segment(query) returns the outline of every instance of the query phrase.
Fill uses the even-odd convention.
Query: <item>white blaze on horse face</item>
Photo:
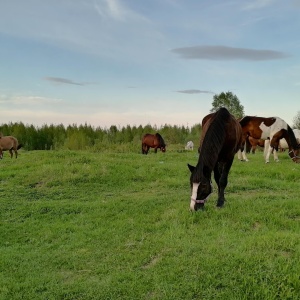
[[[197,193],[198,189],[200,183],[193,183],[192,190],[192,191],[191,199],[197,200],[196,199],[197,197]],[[191,210],[195,210],[194,205],[195,207],[195,202],[192,200],[191,200],[190,204],[190,208]]]

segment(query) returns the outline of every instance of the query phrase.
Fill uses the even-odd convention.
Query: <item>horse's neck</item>
[[[283,133],[283,139],[284,137],[288,145],[289,149],[289,151],[294,150],[297,148],[297,144],[294,144],[298,142],[296,140],[296,137],[294,142],[295,143],[293,143],[292,139],[290,135],[291,133],[289,134],[288,130],[284,130]]]

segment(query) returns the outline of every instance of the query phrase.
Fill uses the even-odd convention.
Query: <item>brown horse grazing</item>
[[[17,149],[18,151],[22,146],[22,144],[18,144],[18,140],[15,137],[11,136],[1,136],[0,139],[0,159],[4,158],[3,157],[3,151],[4,151],[8,150],[10,153],[12,159],[13,155],[13,150],[15,154],[16,159],[18,155]]]
[[[246,140],[246,152],[248,153],[252,152],[252,154],[256,154],[255,153],[257,146],[264,148],[265,140],[261,139],[256,139],[250,136],[248,136]]]
[[[163,152],[167,151],[166,150],[166,145],[162,136],[158,133],[155,134],[145,134],[142,139],[142,154],[146,154],[147,155],[150,148],[154,148],[154,152],[157,153],[157,149],[159,149]]]
[[[201,208],[204,208],[204,205],[212,191],[211,180],[211,173],[214,172],[214,178],[218,187],[218,194],[217,207],[222,207],[225,201],[224,192],[227,185],[229,171],[232,165],[235,154],[240,148],[242,143],[242,129],[238,121],[230,114],[226,108],[221,108],[216,112],[205,117],[202,122],[202,133],[200,142],[198,163],[195,167],[188,164],[189,170],[191,171],[190,182],[192,192],[190,204],[190,209],[195,211]]]
[[[274,155],[274,160],[279,161],[277,153],[280,139],[285,138],[288,144],[289,148],[289,155],[292,160],[297,163],[300,163],[300,159],[299,154],[300,145],[298,144],[293,131],[290,127],[285,121],[278,117],[265,118],[261,117],[251,116],[246,116],[240,120],[240,124],[242,128],[243,132],[243,143],[248,135],[254,138],[266,140],[265,145],[265,160],[267,164],[269,161],[269,157],[272,151]]]

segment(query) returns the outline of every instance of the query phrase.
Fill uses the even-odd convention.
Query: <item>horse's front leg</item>
[[[265,162],[268,163],[269,163],[269,158],[271,154],[272,150],[272,148],[270,144],[270,140],[268,138],[266,141],[265,139],[264,148],[264,152]]]
[[[9,151],[11,158],[13,158],[13,152],[11,148]]]
[[[157,153],[157,147],[155,147],[154,152]]]
[[[225,163],[219,163],[219,169],[220,175],[218,189],[218,196],[217,207],[223,207],[225,200],[225,195],[224,197],[226,186],[227,188],[228,180],[228,175],[233,162],[234,157]]]

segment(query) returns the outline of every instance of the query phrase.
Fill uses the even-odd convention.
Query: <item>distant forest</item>
[[[3,136],[10,135],[16,137],[25,150],[60,150],[64,149],[73,150],[87,150],[102,151],[108,149],[120,149],[124,148],[124,151],[129,150],[136,150],[140,149],[142,136],[146,133],[154,133],[159,132],[164,139],[167,145],[174,144],[180,144],[184,145],[187,141],[192,140],[197,145],[200,137],[201,129],[201,125],[197,124],[191,127],[165,125],[160,127],[148,125],[144,126],[130,126],[122,127],[113,125],[107,128],[94,127],[88,124],[80,125],[75,124],[66,126],[62,125],[45,125],[38,127],[31,125],[26,125],[21,122],[15,123],[9,123],[0,125],[0,132]]]

